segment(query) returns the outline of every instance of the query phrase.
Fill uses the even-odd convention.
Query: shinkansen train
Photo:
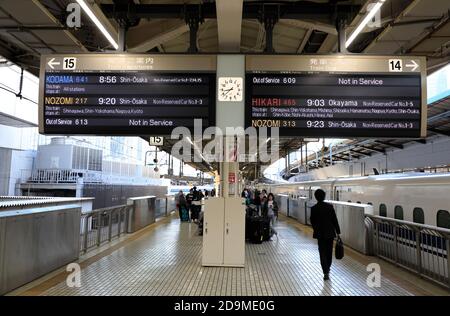
[[[180,190],[181,191],[185,194],[189,193],[189,190],[193,188],[195,186],[187,186],[176,185],[178,186],[173,185],[175,186],[170,186],[168,189],[168,194],[178,194]],[[214,189],[214,185],[199,185],[201,186],[196,186],[197,189],[203,191],[205,190],[210,191],[213,189]]]
[[[370,204],[374,206],[374,215],[386,216],[402,220],[446,228],[450,228],[450,173],[440,174],[407,173],[403,174],[392,174],[350,178],[342,178],[281,184],[262,185],[273,193],[293,194],[314,200],[314,191],[319,188],[327,192],[327,199],[348,202]]]

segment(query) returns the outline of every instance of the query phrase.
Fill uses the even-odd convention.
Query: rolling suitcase
[[[245,239],[248,240],[250,239],[251,235],[251,230],[250,226],[251,220],[251,216],[248,216],[248,214],[245,218]]]
[[[181,221],[189,221],[189,214],[188,210],[184,207],[182,207],[181,214]]]
[[[250,232],[250,241],[253,243],[262,243],[263,239],[263,232],[264,220],[260,217],[251,217],[249,226]]]
[[[263,218],[263,227],[262,229],[263,241],[268,241],[273,236],[273,232],[270,226],[270,219],[268,218]]]

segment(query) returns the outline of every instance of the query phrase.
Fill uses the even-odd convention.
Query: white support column
[[[219,49],[220,52],[240,52],[241,44],[241,37],[243,5],[243,0],[216,0],[217,22]]]

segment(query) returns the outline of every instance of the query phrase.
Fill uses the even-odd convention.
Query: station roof
[[[372,1],[364,0],[335,1],[331,0],[299,1],[254,1],[232,0],[202,1],[195,0],[90,0],[96,14],[112,34],[117,37],[120,26],[127,25],[127,50],[136,53],[158,52],[165,53],[186,53],[190,45],[189,18],[200,18],[197,40],[198,52],[210,53],[231,51],[245,53],[263,52],[267,47],[264,21],[268,18],[274,19],[273,38],[273,48],[276,53],[311,54],[337,52],[337,40],[336,19],[346,19],[348,33],[357,26]],[[49,0],[31,1],[1,0],[0,5],[0,55],[37,73],[39,57],[43,53],[99,52],[113,49],[101,33],[89,19],[83,18],[82,27],[78,29],[66,28],[67,6],[72,0]],[[392,0],[388,0],[381,10],[381,25],[365,30],[349,48],[350,52],[373,54],[412,54],[428,56],[430,71],[448,61],[450,28],[448,0]]]
[[[200,53],[234,52],[245,53],[269,52],[299,54],[323,54],[336,52],[338,48],[337,22],[345,20],[347,33],[352,32],[364,17],[372,1],[366,0],[265,1],[219,0],[89,0],[96,15],[112,35],[117,39],[120,28],[127,27],[126,45],[129,52],[138,53],[184,53],[195,48]],[[87,18],[83,17],[81,28],[73,29],[66,26],[67,6],[72,0],[49,0],[31,1],[1,0],[0,5],[0,55],[38,75],[40,54],[114,51],[111,45],[103,36],[97,27]],[[377,27],[364,29],[348,49],[353,53],[396,55],[423,55],[428,57],[428,73],[433,72],[449,62],[450,56],[450,25],[448,0],[387,0],[381,11],[381,22]],[[448,106],[449,99],[445,99],[429,106],[429,134],[449,135]],[[402,140],[371,140],[353,149],[362,155],[383,150],[390,146],[402,147]],[[301,139],[282,139],[280,146],[280,157],[299,148]],[[194,48],[190,39],[190,28],[196,21],[200,22]],[[206,162],[191,164],[203,171],[211,170]],[[266,39],[269,25],[273,25],[273,45]],[[170,152],[172,141],[167,141],[163,149]],[[344,153],[337,158],[346,159]]]
[[[389,149],[403,149],[407,143],[416,142],[426,144],[429,139],[438,136],[450,137],[450,96],[428,105],[428,118],[427,139],[372,139],[362,140],[358,139],[348,140],[344,142],[338,147],[331,150],[327,149],[324,153],[318,152],[318,156],[308,155],[308,165],[310,170],[316,168],[322,168],[330,165],[330,155],[334,161],[342,161],[347,162],[353,159],[357,159],[371,156],[378,153],[385,153]],[[299,172],[300,162],[296,161],[290,166],[291,175]],[[286,169],[281,172],[281,176],[286,176]]]
[[[19,118],[0,111],[0,125],[4,125],[7,126],[20,128],[31,127],[37,127],[37,124]]]

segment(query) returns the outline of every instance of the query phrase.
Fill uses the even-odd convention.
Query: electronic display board
[[[155,55],[121,54],[71,54],[42,56],[41,62],[39,108],[39,124],[40,132],[45,134],[84,135],[170,135],[174,127],[183,126],[193,130],[194,126],[194,119],[201,119],[203,128],[215,125],[216,55]]]
[[[246,88],[245,121],[246,127],[279,127],[280,136],[342,137],[357,138],[361,137],[406,138],[415,138],[426,137],[426,60],[422,57],[323,55],[309,56],[275,55],[251,55],[246,57]]]

